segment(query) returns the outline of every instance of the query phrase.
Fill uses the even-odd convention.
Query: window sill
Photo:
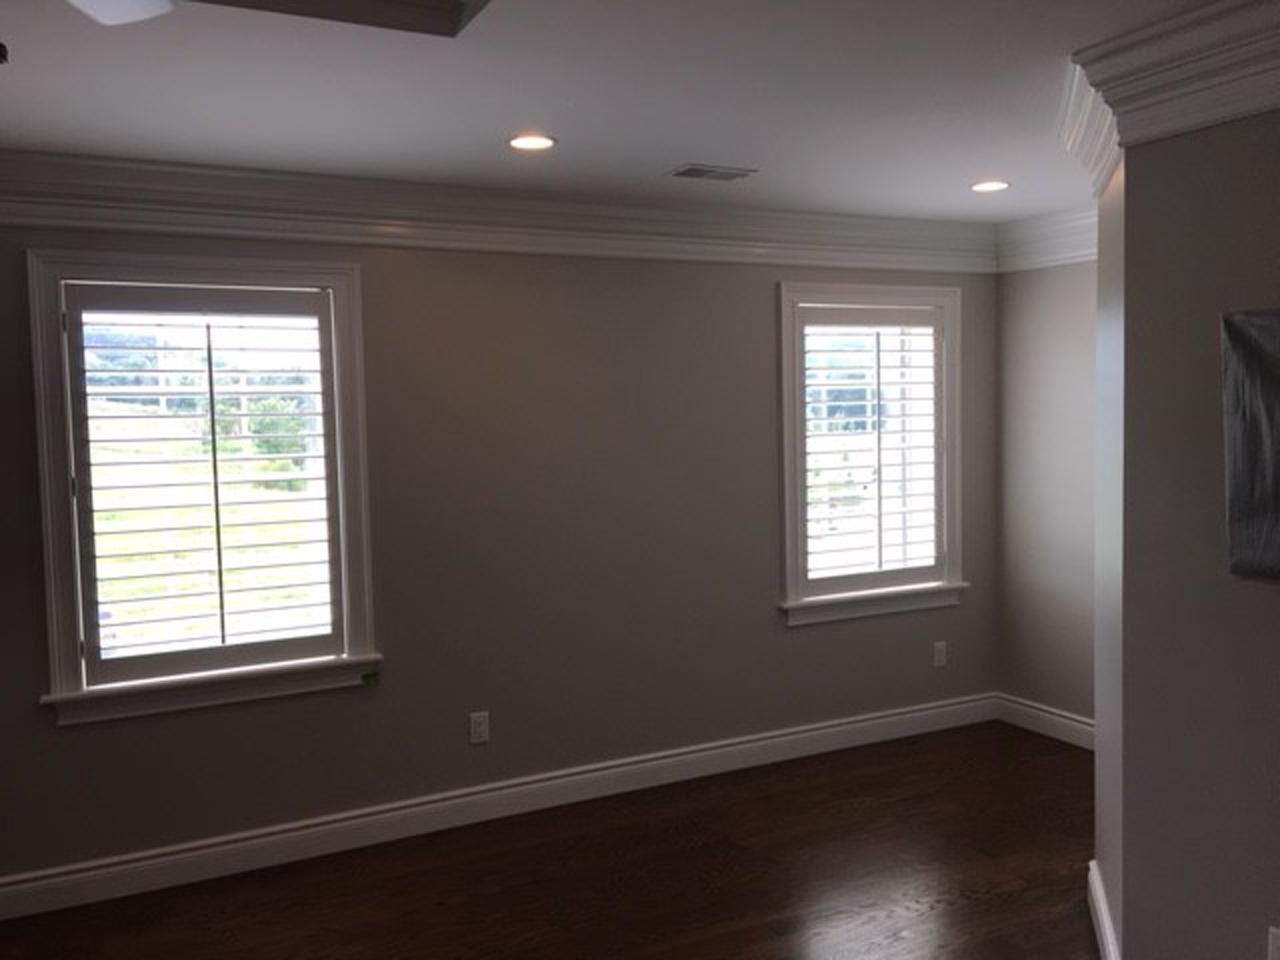
[[[961,592],[970,584],[958,581],[932,583],[813,597],[781,604],[782,609],[786,611],[788,626],[797,626],[959,605]]]
[[[355,656],[331,657],[135,682],[109,684],[66,693],[53,693],[43,696],[40,702],[55,707],[58,725],[71,725],[189,709],[220,704],[276,697],[366,684],[376,674],[382,658],[376,653]]]

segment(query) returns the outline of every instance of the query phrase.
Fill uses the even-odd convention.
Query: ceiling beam
[[[488,0],[196,0],[199,2],[245,9],[357,24],[395,30],[450,37],[455,37]]]

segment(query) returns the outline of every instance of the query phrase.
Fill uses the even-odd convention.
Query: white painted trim
[[[1280,108],[1280,4],[1274,0],[1222,0],[1082,49],[1072,57],[1115,114],[1119,144],[1125,147],[1200,129],[1211,125]]]
[[[1090,860],[1088,867],[1088,901],[1102,960],[1121,960],[1121,954],[1117,932],[1115,928],[1101,872],[1096,860]]]
[[[456,790],[182,844],[20,874],[0,877],[0,919],[137,893],[308,858],[463,825],[654,786],[995,719],[998,707],[992,694],[980,694],[636,756]]]
[[[789,627],[960,605],[960,593],[970,585],[964,582],[952,583],[935,583],[835,595],[815,596],[781,604],[787,615]]]
[[[1058,124],[1059,137],[1067,151],[1082,164],[1090,176],[1095,198],[1100,197],[1122,159],[1123,153],[1119,143],[1114,113],[1099,93],[1091,86],[1083,69],[1078,64],[1070,64],[1064,100]]]
[[[1098,251],[1098,220],[1096,206],[1084,209],[1050,214],[1002,224],[997,228],[998,260],[1000,272],[1005,273],[1094,261]]]
[[[175,236],[214,236],[416,248],[671,260],[750,263],[989,274],[996,271],[995,230],[992,224],[850,216],[784,213],[726,208],[609,204],[502,191],[452,188],[423,184],[255,171],[228,168],[0,151],[0,224],[153,233]]]
[[[963,329],[962,290],[956,287],[793,283],[779,284],[780,382],[781,386],[784,547],[784,607],[790,626],[863,615],[874,615],[958,603],[962,583],[961,462],[962,333]],[[803,380],[803,342],[806,330],[816,325],[847,323],[851,311],[868,323],[913,326],[933,330],[939,347],[935,351],[935,382],[939,385],[936,447],[938,503],[936,541],[942,546],[936,563],[930,567],[814,579],[808,576],[805,537],[807,518],[805,391]]]
[[[402,183],[253,172],[230,169],[0,152],[0,224],[153,233],[521,253],[937,271],[985,274],[1079,262],[1096,258],[1096,215],[1091,211],[1067,211],[1001,225],[748,211],[614,206]]]
[[[45,552],[46,601],[51,690],[41,701],[56,708],[60,723],[78,723],[259,698],[356,685],[377,664],[373,631],[363,397],[362,313],[359,267],[348,263],[283,261],[138,254],[123,251],[29,250],[28,272]],[[166,655],[164,661],[173,671],[155,682],[141,682],[142,676],[127,677],[130,682],[95,684],[90,661],[82,655],[77,612],[80,607],[71,488],[70,429],[64,351],[65,309],[63,285],[68,280],[187,286],[251,286],[316,289],[327,294],[332,304],[332,350],[337,472],[343,594],[343,628],[319,659],[312,650],[287,663],[253,664],[265,651],[246,649],[230,663],[192,665],[183,654]]]
[[[52,693],[41,697],[40,702],[55,707],[58,725],[63,726],[131,717],[362,685],[378,672],[382,659],[381,654],[329,657],[238,668],[188,676],[164,677],[155,680],[104,685],[63,693]]]
[[[998,693],[993,696],[997,702],[997,718],[1013,725],[1045,735],[1090,750],[1094,749],[1094,721],[1090,718],[1005,693]]]

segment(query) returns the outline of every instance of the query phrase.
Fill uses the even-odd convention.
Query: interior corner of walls
[[[1002,224],[997,227],[998,273],[1005,274],[1091,261],[1097,258],[1097,205],[1057,212]]]
[[[1091,470],[1078,468],[1093,461],[1094,438],[1086,385],[1093,380],[1097,315],[1096,261],[1088,261],[1008,274],[1001,278],[1000,327],[998,508],[993,521],[998,531],[999,660],[1000,689],[1008,694],[1080,717],[1092,713],[1092,634],[1094,525]],[[1047,544],[1054,544],[1050,563]]]
[[[998,703],[998,718],[1014,725],[1090,750],[1095,749],[1094,719],[1039,702],[1007,693],[1000,693],[996,695]]]

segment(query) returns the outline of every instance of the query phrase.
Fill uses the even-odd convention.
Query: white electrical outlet
[[[1280,928],[1274,927],[1269,928],[1267,960],[1280,960]]]
[[[490,740],[490,719],[488,710],[469,713],[469,740],[472,745],[487,744]]]
[[[946,667],[948,660],[948,642],[944,640],[934,641],[933,648],[933,666],[937,668]]]

